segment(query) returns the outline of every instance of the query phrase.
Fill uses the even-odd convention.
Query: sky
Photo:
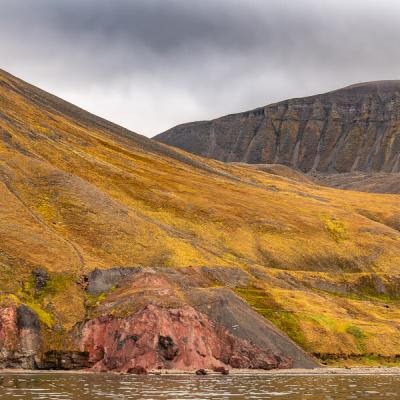
[[[180,123],[213,118],[254,108],[289,98],[317,94],[358,82],[400,78],[400,1],[396,0],[0,0],[0,68],[90,111],[134,131],[150,137]]]

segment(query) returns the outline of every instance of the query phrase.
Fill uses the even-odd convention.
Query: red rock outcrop
[[[40,324],[36,315],[27,307],[23,305],[18,307],[14,305],[4,306],[0,308],[0,367],[6,367],[11,368],[15,367],[26,368],[35,368],[35,357],[40,346]]]
[[[11,306],[0,308],[0,345],[2,356],[5,352],[15,350],[18,344],[18,331],[16,321],[16,308]]]
[[[89,361],[94,364],[93,369],[99,371],[113,370],[126,372],[138,368],[142,368],[146,370],[163,369],[195,370],[202,369],[214,369],[219,367],[248,368],[259,368],[266,369],[290,367],[292,362],[289,358],[277,356],[271,352],[266,352],[246,341],[235,337],[223,328],[217,327],[204,315],[187,305],[180,308],[171,309],[149,304],[131,316],[124,318],[118,318],[110,316],[102,316],[87,322],[83,328],[81,340],[81,350],[89,352]]]

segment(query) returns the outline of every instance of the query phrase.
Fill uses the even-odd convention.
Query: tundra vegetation
[[[135,295],[142,288],[120,284],[94,296],[85,290],[85,278],[96,268],[128,267],[159,268],[196,275],[199,267],[206,267],[245,272],[248,280],[209,279],[202,290],[209,291],[225,287],[233,291],[256,311],[288,335],[306,351],[313,354],[325,363],[340,365],[344,363],[363,364],[397,363],[400,353],[400,196],[347,191],[319,186],[311,181],[285,177],[242,165],[227,164],[199,157],[140,136],[87,113],[21,81],[4,72],[0,72],[0,300],[1,306],[25,304],[38,315],[47,348],[52,350],[73,349],[73,332],[82,321],[107,309],[107,314],[127,312],[118,308],[118,299]],[[173,307],[186,301],[186,292],[175,289],[174,303],[164,305]],[[145,297],[151,302],[151,291]]]

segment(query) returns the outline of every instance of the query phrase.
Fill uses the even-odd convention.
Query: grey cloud
[[[400,18],[400,6],[395,0],[323,0],[26,0],[0,0],[0,41],[1,67],[96,113],[144,134],[151,135],[188,120],[209,118],[262,105],[285,98],[312,94],[360,81],[397,78],[400,55],[398,51]]]

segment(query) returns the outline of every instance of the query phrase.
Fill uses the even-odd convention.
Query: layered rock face
[[[175,127],[155,137],[158,141],[187,150],[193,153],[227,162],[283,164],[308,172],[312,171],[341,173],[354,171],[385,172],[400,172],[400,81],[380,81],[350,86],[330,93],[310,97],[288,100],[239,114],[229,115],[215,120],[190,123]]]
[[[224,329],[216,326],[204,315],[187,305],[177,309],[167,309],[150,304],[133,315],[125,318],[116,318],[109,316],[102,316],[87,322],[82,333],[81,350],[90,353],[90,362],[94,364],[93,370],[106,371],[112,370],[125,372],[172,368],[182,370],[209,369],[217,369],[223,367],[267,369],[278,368],[289,368],[293,365],[290,358],[276,355],[269,351],[264,351],[244,340],[233,336]]]
[[[40,348],[40,323],[38,318],[34,312],[24,305],[18,307],[12,305],[8,306],[2,306],[0,309],[0,368],[35,368],[35,357]]]

